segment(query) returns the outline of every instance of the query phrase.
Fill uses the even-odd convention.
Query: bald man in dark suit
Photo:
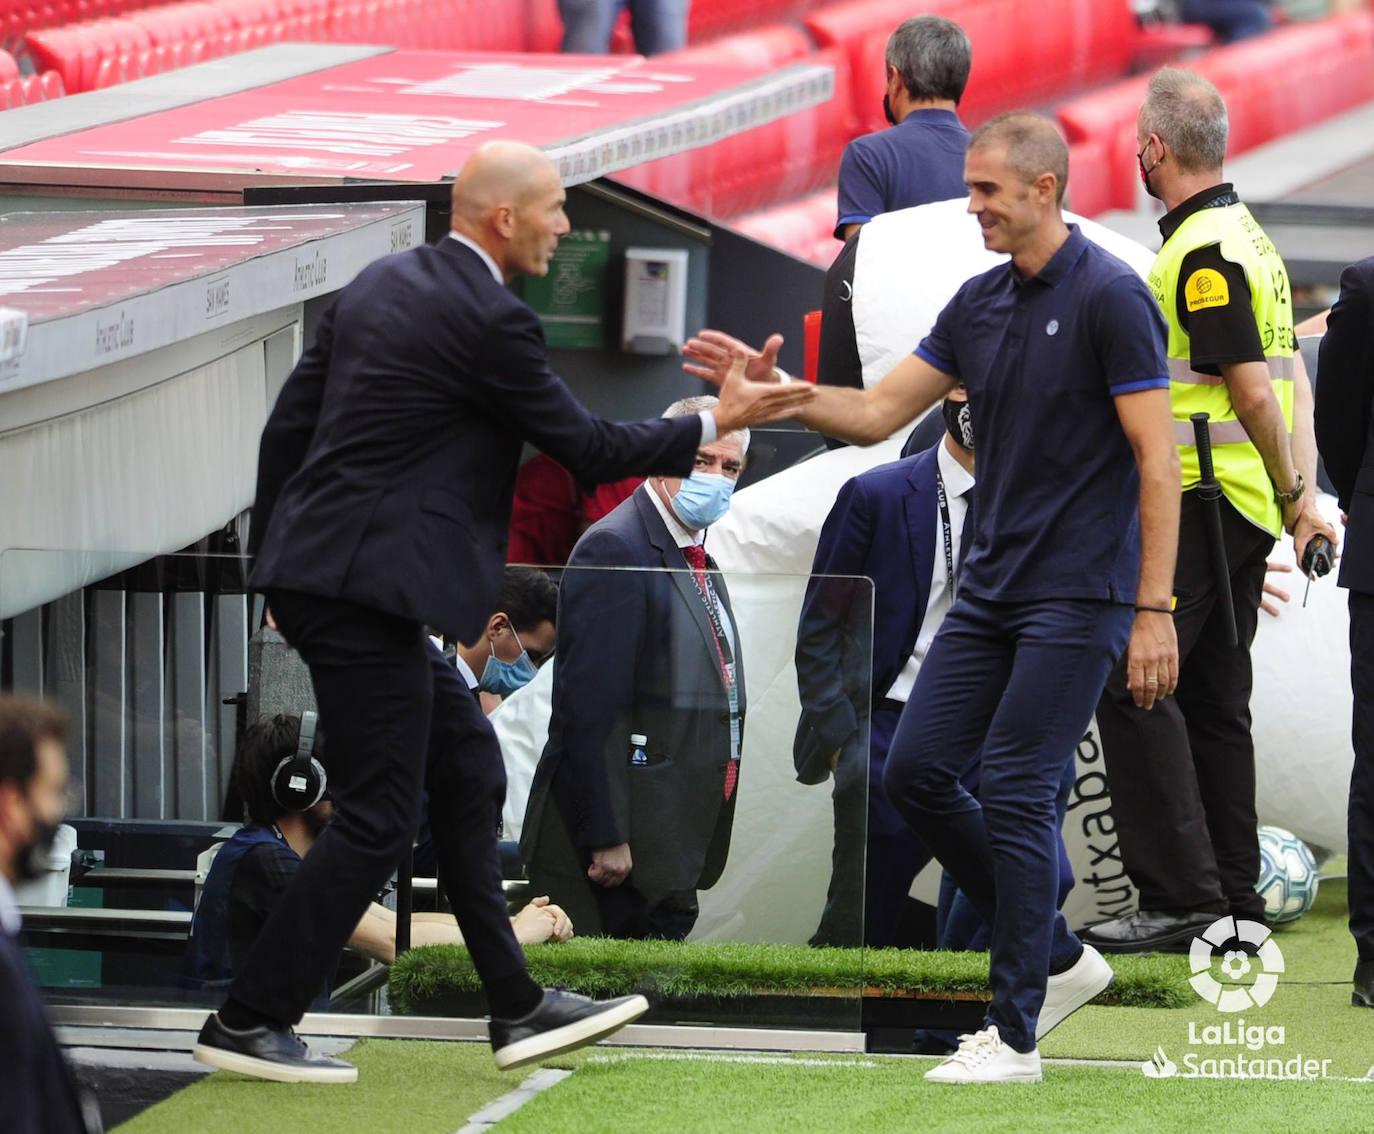
[[[495,1061],[502,1068],[521,1066],[607,1035],[648,1008],[641,996],[600,1002],[535,985],[510,926],[501,887],[496,835],[506,782],[492,730],[465,685],[426,637],[426,624],[461,642],[475,639],[494,605],[502,573],[516,472],[523,445],[531,442],[587,482],[640,473],[686,473],[700,444],[734,428],[789,412],[806,395],[744,381],[742,361],[716,409],[681,419],[618,424],[592,418],[549,369],[539,318],[504,285],[519,275],[543,275],[568,224],[557,167],[533,147],[495,141],[474,152],[453,184],[453,231],[443,240],[373,262],[345,287],[278,398],[264,432],[250,546],[253,588],[265,592],[280,629],[310,668],[322,726],[331,738],[328,773],[335,814],[261,932],[221,1009],[203,1027],[195,1056],[215,1066],[284,1081],[351,1082],[357,1069],[336,1059],[312,1058],[293,1030],[366,907],[412,842],[419,821],[422,785],[428,789],[440,878],[488,996]]]

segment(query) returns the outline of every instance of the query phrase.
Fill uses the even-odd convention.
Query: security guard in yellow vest
[[[1267,555],[1284,529],[1293,533],[1299,557],[1315,533],[1335,538],[1314,505],[1315,461],[1311,389],[1296,348],[1287,270],[1272,243],[1220,173],[1227,135],[1226,107],[1213,85],[1191,72],[1165,68],[1152,79],[1137,125],[1141,180],[1168,210],[1159,223],[1165,241],[1148,279],[1168,323],[1168,360],[1183,491],[1173,614],[1178,643],[1181,673],[1175,695],[1147,713],[1135,707],[1120,665],[1108,680],[1097,713],[1123,867],[1141,896],[1138,912],[1097,926],[1083,936],[1104,952],[1186,949],[1192,938],[1223,914],[1263,922],[1263,903],[1254,890],[1259,870],[1253,745],[1250,733],[1251,646],[1263,589]],[[1225,495],[1220,505],[1238,646],[1229,646],[1198,494],[1199,471],[1190,414],[1209,413],[1215,469]]]

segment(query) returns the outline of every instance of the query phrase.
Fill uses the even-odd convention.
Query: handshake
[[[720,435],[750,426],[793,416],[803,410],[816,396],[816,389],[808,383],[781,383],[776,376],[776,358],[784,340],[778,333],[769,337],[762,351],[755,351],[742,342],[721,332],[704,330],[684,346],[684,354],[689,360],[683,367],[685,371],[718,387],[720,403],[713,410]]]

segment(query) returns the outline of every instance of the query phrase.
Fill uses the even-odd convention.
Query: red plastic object
[[[813,384],[817,383],[822,319],[822,312],[817,310],[805,313],[803,320],[804,364],[803,376],[804,380]]]

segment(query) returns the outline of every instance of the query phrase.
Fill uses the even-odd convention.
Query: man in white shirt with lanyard
[[[796,664],[802,710],[793,751],[799,781],[818,784],[834,773],[835,846],[826,905],[812,944],[888,946],[899,944],[899,923],[912,881],[931,855],[882,793],[882,775],[889,743],[928,647],[953,600],[974,483],[973,428],[962,387],[943,404],[946,430],[939,443],[913,456],[869,470],[844,484],[822,529],[799,625]]]

